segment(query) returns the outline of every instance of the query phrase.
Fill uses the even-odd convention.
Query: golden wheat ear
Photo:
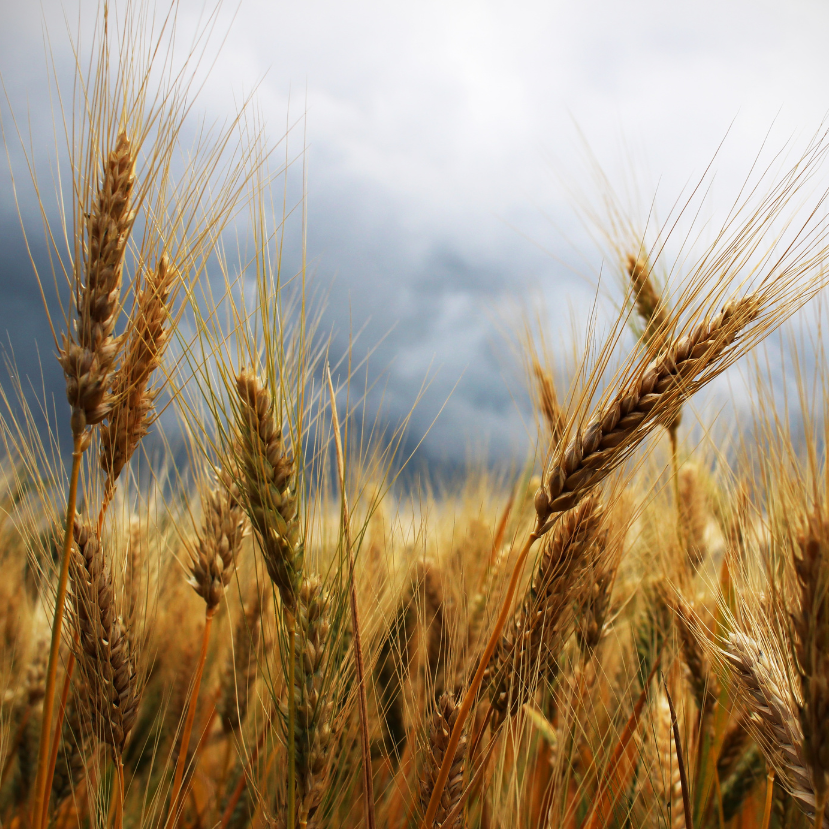
[[[120,345],[114,331],[121,305],[120,292],[126,246],[135,217],[130,205],[135,182],[135,158],[130,141],[125,133],[121,131],[116,146],[107,157],[101,186],[91,214],[87,218],[85,231],[83,283],[79,280],[75,290],[77,321],[75,335],[66,333],[58,358],[65,375],[67,399],[72,409],[72,430],[76,438],[84,433],[87,427],[101,422],[108,414],[113,403],[110,393],[113,365]]]
[[[102,426],[100,461],[102,469],[107,475],[107,488],[110,492],[124,467],[130,460],[142,438],[146,435],[159,389],[148,389],[150,377],[160,365],[169,337],[170,303],[176,287],[181,281],[177,271],[163,254],[154,270],[145,276],[144,285],[138,293],[127,331],[128,341],[123,358],[112,380],[112,407],[107,416],[107,423]]]
[[[829,793],[829,525],[819,508],[807,518],[805,528],[797,540],[794,563],[799,589],[799,607],[793,615],[793,645],[800,673],[800,694],[799,717],[803,735],[803,755],[811,771],[816,803],[815,824],[819,826],[823,818]]]
[[[232,483],[229,488],[221,483],[216,483],[203,497],[203,525],[194,549],[190,553],[190,572],[189,583],[200,597],[205,601],[206,611],[211,614],[216,611],[235,572],[238,555],[247,530],[247,524],[244,512],[238,502],[238,496]]]
[[[242,499],[260,543],[269,576],[278,590],[285,606],[292,609],[300,585],[305,552],[300,537],[300,519],[297,506],[295,462],[289,455],[277,423],[276,404],[269,391],[253,373],[243,371],[236,377],[236,388],[241,404],[239,412],[239,437],[237,452]]]
[[[450,736],[457,717],[458,706],[452,693],[444,693],[438,701],[431,719],[427,740],[425,766],[421,774],[420,789],[421,808],[425,811],[433,791],[438,772],[446,756]],[[434,825],[448,829],[459,829],[463,822],[463,816],[460,812],[450,822],[446,822],[457,806],[463,793],[467,746],[467,737],[463,734],[452,757],[450,774],[444,789],[434,821]]]
[[[89,708],[95,735],[110,746],[117,757],[121,755],[136,718],[141,692],[129,639],[117,610],[111,573],[95,531],[77,519],[74,524],[75,546],[71,569],[74,618],[78,640],[77,656],[79,672],[90,693]]]
[[[571,605],[581,584],[580,578],[588,567],[591,549],[598,539],[603,528],[604,508],[598,497],[589,497],[573,510],[565,514],[552,535],[545,543],[536,572],[521,604],[502,635],[483,680],[489,686],[493,729],[497,729],[507,717],[516,715],[533,689],[534,679],[556,670],[555,664],[572,620]]]
[[[558,514],[574,506],[593,487],[610,474],[660,421],[671,421],[680,403],[712,376],[717,366],[741,331],[756,319],[762,307],[759,296],[752,295],[727,303],[720,313],[697,324],[690,333],[671,343],[656,360],[635,372],[632,379],[624,384],[601,406],[585,427],[557,455],[547,472],[544,483],[536,495],[539,534],[547,532]]]

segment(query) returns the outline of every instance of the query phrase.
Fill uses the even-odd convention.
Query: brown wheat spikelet
[[[77,659],[80,676],[89,690],[88,702],[94,733],[120,756],[135,720],[140,699],[140,689],[129,641],[117,612],[111,575],[106,563],[100,542],[92,529],[77,518],[74,524],[75,545],[71,565],[73,611],[78,639]]]
[[[542,486],[536,494],[539,534],[547,531],[556,515],[575,506],[584,495],[610,473],[648,433],[657,419],[671,421],[680,402],[697,388],[695,379],[712,366],[734,340],[742,328],[755,319],[760,309],[760,302],[754,295],[729,301],[718,314],[699,323],[687,335],[672,343],[651,363],[639,371],[602,405],[583,431],[579,431],[554,457]]]
[[[304,550],[300,537],[300,525],[295,488],[295,462],[288,454],[277,420],[274,402],[269,392],[253,373],[241,371],[236,378],[236,388],[242,404],[239,415],[239,458],[243,499],[252,524],[258,535],[269,576],[279,591],[283,602],[289,609],[294,606],[302,575]]]
[[[668,317],[665,306],[654,286],[648,261],[645,257],[628,254],[625,261],[625,267],[631,281],[636,309],[645,327],[644,335],[647,342],[652,342],[658,333],[664,333]]]
[[[794,564],[800,590],[799,607],[793,615],[794,643],[800,675],[800,688],[803,703],[799,706],[799,717],[803,735],[803,755],[811,770],[818,807],[824,808],[827,800],[829,767],[829,525],[817,509],[808,519],[804,530],[797,540],[798,551],[794,556]]]
[[[514,715],[525,701],[534,676],[541,676],[552,670],[570,618],[570,607],[576,587],[580,588],[579,576],[586,566],[586,559],[602,528],[604,511],[598,497],[590,497],[563,517],[552,536],[545,541],[539,564],[529,589],[504,631],[483,679],[488,686],[493,710],[492,724],[496,727],[507,717]]]
[[[106,159],[101,186],[91,214],[86,221],[83,256],[85,282],[78,281],[75,291],[77,318],[75,335],[65,334],[58,359],[65,374],[67,399],[72,409],[72,428],[74,436],[79,437],[89,425],[100,423],[109,413],[112,403],[111,394],[112,368],[119,346],[114,330],[120,307],[120,293],[123,265],[127,242],[135,216],[130,206],[135,180],[135,158],[128,135],[121,131],[115,147]]]
[[[203,524],[195,549],[190,551],[190,572],[189,583],[205,601],[208,613],[212,613],[217,608],[236,569],[236,560],[246,532],[246,524],[244,512],[238,503],[238,497],[227,487],[219,483],[207,492],[203,499]]]
[[[141,440],[147,433],[158,389],[147,389],[150,376],[159,367],[169,336],[169,306],[171,294],[180,277],[175,268],[170,265],[166,254],[162,254],[155,269],[146,275],[144,285],[138,294],[132,318],[128,326],[129,340],[123,357],[114,377],[112,389],[112,407],[101,430],[100,464],[107,476],[107,487],[111,489]]]
[[[734,632],[729,635],[724,654],[752,716],[752,729],[769,765],[777,770],[779,777],[804,813],[811,818],[815,815],[816,804],[811,772],[804,759],[802,747],[803,742],[800,724],[794,709],[795,705],[787,689],[783,687],[775,676],[768,658],[758,642],[742,633]],[[829,818],[824,814],[823,827],[829,827]]]
[[[444,693],[438,701],[432,715],[429,729],[425,761],[425,766],[421,772],[420,791],[421,807],[425,809],[432,794],[438,771],[445,757],[451,732],[457,717],[457,706],[453,693]],[[465,760],[467,744],[467,737],[464,733],[459,743],[452,762],[450,774],[441,796],[440,803],[433,825],[442,829],[459,829],[463,821],[463,815],[460,811],[451,823],[445,822],[457,805],[463,792]]]
[[[557,443],[564,430],[565,420],[563,411],[559,403],[553,379],[549,372],[543,368],[538,359],[533,359],[532,370],[535,377],[539,408],[548,427],[553,444]]]
[[[298,816],[300,820],[312,818],[323,799],[325,793],[331,759],[329,755],[333,742],[335,722],[330,677],[326,676],[331,655],[330,599],[318,577],[311,576],[303,579],[297,595],[296,615],[295,695],[296,701],[296,761],[298,792]]]

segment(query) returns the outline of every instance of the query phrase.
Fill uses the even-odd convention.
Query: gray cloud
[[[664,213],[702,172],[737,115],[717,163],[718,177],[707,216],[713,228],[729,202],[716,200],[740,182],[774,118],[773,143],[811,131],[828,108],[822,84],[829,62],[821,38],[829,12],[813,4],[702,3],[680,7],[653,2],[560,4],[538,3],[295,3],[243,2],[195,111],[223,119],[261,79],[255,102],[274,138],[280,135],[288,118],[302,121],[288,139],[294,153],[308,140],[308,251],[316,286],[329,297],[322,330],[334,330],[333,353],[342,354],[352,331],[363,330],[354,349],[357,360],[373,349],[369,373],[381,379],[370,400],[394,424],[410,410],[424,375],[437,372],[411,423],[414,442],[448,403],[423,445],[425,456],[453,465],[462,461],[470,444],[483,444],[497,460],[519,457],[527,445],[529,408],[516,368],[498,327],[516,327],[516,308],[543,302],[551,320],[551,343],[567,342],[571,311],[580,327],[588,315],[602,259],[578,221],[555,173],[591,192],[576,122],[622,191],[631,165],[642,174],[641,196],[646,209],[657,186]],[[6,332],[22,373],[39,378],[35,346],[40,349],[47,385],[60,389],[60,375],[10,196],[8,172],[0,173],[0,331]],[[33,131],[33,154],[51,192],[52,102],[46,91],[40,9],[6,0],[0,44],[0,71],[22,128]],[[44,3],[58,77],[68,82],[73,68],[58,3]],[[31,193],[21,186],[23,214],[34,241],[43,238]],[[18,181],[27,175],[4,107],[4,127]],[[194,26],[202,5],[187,1],[179,18],[185,32]],[[299,266],[295,247],[285,258],[288,272]],[[66,3],[66,18],[76,25],[77,6]],[[230,25],[233,8],[223,11],[219,31]],[[83,4],[84,26],[91,18],[95,4]]]

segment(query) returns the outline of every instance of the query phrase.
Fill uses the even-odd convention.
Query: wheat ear
[[[228,487],[221,484],[211,489],[204,499],[203,525],[195,551],[191,552],[190,575],[189,583],[205,601],[205,619],[200,656],[187,710],[174,777],[167,826],[174,825],[178,819],[178,812],[182,799],[182,783],[203,671],[206,659],[212,620],[236,567],[236,561],[246,529],[243,511],[239,505],[237,495],[232,484]]]
[[[242,371],[236,377],[236,389],[240,399],[238,455],[245,506],[258,538],[269,576],[280,594],[288,636],[288,823],[293,824],[295,813],[296,746],[295,742],[296,722],[295,677],[296,651],[296,624],[295,615],[297,594],[301,584],[304,559],[304,547],[300,534],[300,520],[297,506],[295,461],[288,454],[277,420],[276,405],[269,391],[252,372]]]
[[[602,526],[603,508],[598,498],[590,497],[564,516],[544,545],[539,565],[522,603],[504,632],[485,675],[493,710],[492,726],[497,729],[506,717],[514,715],[526,701],[530,690],[529,677],[547,673],[555,664],[559,648],[565,638],[573,598],[592,546],[596,541]]]
[[[301,826],[313,817],[321,802],[325,793],[331,759],[329,755],[335,730],[334,707],[331,693],[329,672],[331,653],[330,600],[318,577],[312,576],[304,579],[298,593],[296,609],[296,649],[294,674],[295,678],[296,718],[295,733],[297,781],[299,796],[297,816]]]
[[[532,365],[532,369],[536,384],[539,409],[547,424],[553,445],[557,443],[563,433],[565,424],[564,414],[558,400],[553,378],[549,372],[541,366],[538,360],[534,359]]]
[[[102,469],[107,475],[107,490],[111,491],[122,470],[147,432],[158,389],[148,389],[149,378],[160,364],[169,336],[168,326],[170,298],[174,287],[179,281],[179,275],[163,253],[154,271],[145,276],[145,284],[138,294],[133,315],[128,327],[129,339],[124,356],[119,366],[112,385],[112,407],[107,416],[107,423],[102,426],[100,461]]]
[[[721,356],[743,328],[756,318],[760,309],[760,301],[753,296],[727,302],[718,314],[697,324],[691,332],[666,348],[659,357],[634,376],[633,380],[621,387],[596,413],[586,426],[556,456],[547,473],[545,482],[536,495],[536,506],[540,527],[539,534],[546,531],[557,514],[572,507],[592,488],[609,474],[649,432],[657,418],[670,420],[680,402],[698,388],[697,378]]]
[[[100,543],[91,526],[75,521],[75,550],[71,571],[73,587],[73,608],[78,638],[77,660],[80,675],[88,688],[93,730],[97,737],[110,745],[116,755],[120,756],[135,720],[140,699],[140,689],[129,641],[115,605],[112,577]]]
[[[78,319],[74,337],[67,332],[58,358],[66,378],[67,398],[72,408],[72,433],[78,437],[89,426],[99,423],[108,415],[112,404],[110,392],[113,366],[119,346],[114,330],[120,307],[120,291],[126,245],[135,218],[130,204],[135,181],[135,158],[129,139],[122,131],[114,149],[107,158],[101,187],[91,213],[87,219],[84,248],[85,284],[78,283],[75,300]]]
[[[793,710],[793,703],[787,690],[782,689],[773,676],[768,660],[758,642],[739,632],[732,632],[729,637],[724,654],[753,717],[753,728],[769,765],[777,769],[786,788],[790,791],[798,806],[808,817],[815,817],[816,803],[811,773],[803,758],[800,725]],[[824,813],[822,827],[829,829],[829,821]]]
[[[820,826],[829,793],[829,658],[829,557],[826,550],[829,539],[829,528],[820,511],[816,510],[809,518],[805,530],[797,540],[798,553],[793,557],[800,591],[799,609],[793,615],[794,644],[800,676],[800,689],[803,702],[799,707],[799,717],[803,735],[803,755],[811,770],[816,802],[815,826]]]
[[[421,806],[425,809],[433,792],[438,772],[447,754],[449,741],[457,716],[458,709],[453,693],[444,693],[438,701],[432,716],[428,736],[428,749],[425,766],[421,773],[420,794]],[[446,819],[454,812],[463,792],[463,783],[467,742],[466,736],[462,736],[451,759],[449,778],[442,791],[439,806],[432,825],[444,829],[459,829],[463,821],[460,811],[449,823]]]
[[[239,417],[240,425],[240,461],[246,507],[252,524],[258,536],[269,575],[287,608],[293,608],[301,579],[304,551],[300,536],[300,526],[295,489],[295,464],[288,454],[276,416],[275,404],[268,390],[252,373],[244,371],[236,377],[236,388],[242,404]]]
[[[89,688],[93,732],[111,746],[115,762],[115,783],[113,791],[116,829],[122,826],[124,792],[123,769],[123,750],[137,715],[141,691],[137,677],[129,640],[115,606],[112,576],[106,564],[100,542],[92,528],[75,520],[74,527],[76,549],[72,564],[73,600],[79,647],[77,661],[83,683]]]

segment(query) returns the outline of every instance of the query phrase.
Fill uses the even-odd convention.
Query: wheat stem
[[[32,813],[32,826],[39,827],[42,823],[42,816],[46,809],[46,778],[57,669],[71,555],[79,473],[83,448],[82,435],[78,434],[74,436],[73,455],[65,528],[65,532],[60,574],[56,598],[42,716],[34,806]]]
[[[539,522],[536,527],[528,536],[516,561],[500,612],[474,676],[459,708],[458,713],[434,787],[422,824],[423,829],[431,829],[443,791],[453,764],[457,747],[460,741],[464,725],[474,703],[488,664],[498,644],[502,630],[508,618],[512,602],[525,561],[533,544],[538,538]]]
[[[672,699],[666,683],[665,686],[665,692],[669,707],[671,716],[671,723],[676,751],[678,771],[679,771],[686,829],[693,829],[693,818],[690,801],[690,794],[686,770],[684,760],[680,733],[676,714]]]
[[[51,792],[60,744],[60,737],[65,714],[68,696],[71,684],[71,680],[75,665],[75,655],[73,650],[69,656],[66,669],[64,683],[61,695],[60,703],[54,729],[54,737],[52,741],[45,783],[45,792]],[[46,829],[48,814],[48,797],[42,815],[41,829]]]
[[[772,768],[768,774],[762,826],[761,829],[768,829],[770,822],[773,794],[775,773]],[[818,815],[816,815],[816,820],[815,827],[820,827],[822,820],[822,815],[819,816],[820,820],[818,821]]]
[[[349,592],[353,634],[353,643],[358,695],[363,772],[364,811],[367,829],[375,829],[374,797],[370,751],[367,701],[364,675],[365,671],[355,581],[355,564],[350,532],[350,517],[346,489],[344,457],[336,404],[336,398],[330,372],[330,367],[326,364],[326,372],[331,404],[331,416],[342,502],[342,518],[344,541],[348,557],[349,575]]]
[[[124,778],[124,769],[122,760],[119,753],[116,757],[116,767],[115,771],[116,781],[116,805],[114,829],[122,829],[123,825],[123,810],[125,793]]]
[[[166,827],[175,826],[178,820],[177,812],[181,794],[183,775],[187,760],[187,751],[194,721],[198,696],[208,648],[210,632],[215,608],[208,607],[205,614],[205,621],[200,655],[183,731],[176,768],[170,805]]]
[[[296,720],[295,677],[295,648],[296,628],[294,616],[290,610],[284,609],[289,642],[288,712],[288,760],[287,823],[288,829],[294,829],[296,804],[295,799],[296,777],[296,740],[295,736]]]

